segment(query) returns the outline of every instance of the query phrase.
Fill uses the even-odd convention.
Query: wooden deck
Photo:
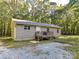
[[[49,39],[54,37],[53,34],[53,32],[47,32],[44,31],[40,32],[36,32],[35,35],[35,39],[38,40],[43,40],[44,38]]]

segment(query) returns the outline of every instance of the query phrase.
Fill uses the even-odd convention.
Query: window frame
[[[30,30],[30,26],[28,25],[24,25],[24,30]]]
[[[30,26],[28,26],[28,30],[30,30]]]

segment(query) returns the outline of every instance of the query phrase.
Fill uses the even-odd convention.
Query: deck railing
[[[38,31],[36,32],[35,33],[35,38],[38,39],[48,38],[52,38],[53,36],[53,32],[49,31],[51,32],[41,31],[42,32]]]

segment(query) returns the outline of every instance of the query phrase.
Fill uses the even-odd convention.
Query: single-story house
[[[43,31],[47,32],[48,31],[52,33],[54,37],[56,37],[60,35],[61,35],[61,30],[60,26],[59,26],[52,24],[42,23],[34,22],[26,20],[14,19],[12,19],[12,26],[10,26],[14,29],[12,31],[13,33],[12,34],[15,41],[19,41],[26,40],[35,39],[35,32],[40,31],[38,32],[43,32]]]

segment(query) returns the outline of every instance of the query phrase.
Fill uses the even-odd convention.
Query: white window
[[[26,30],[30,30],[30,26],[24,25],[24,29]]]

